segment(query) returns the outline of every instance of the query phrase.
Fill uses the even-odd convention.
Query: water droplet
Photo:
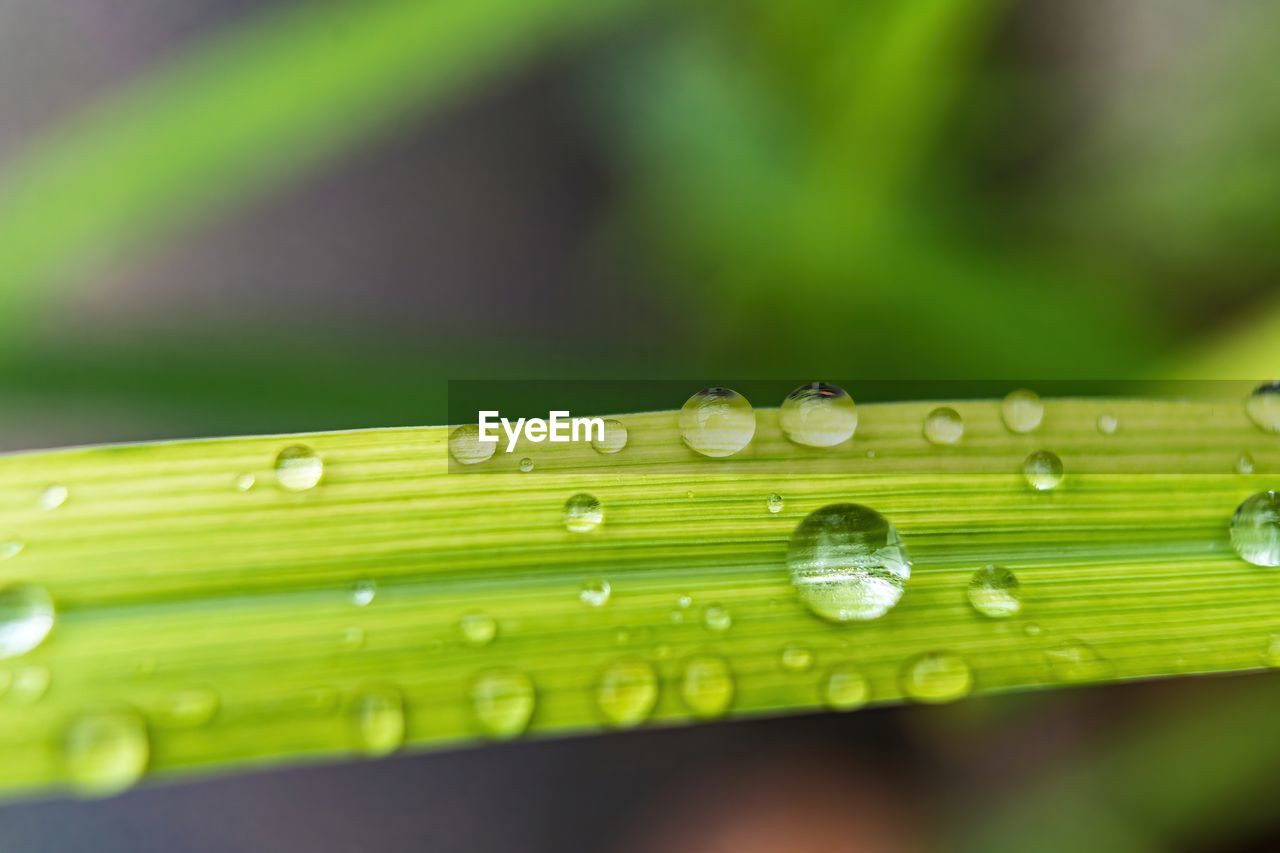
[[[588,493],[580,493],[573,496],[566,501],[564,509],[564,522],[566,527],[570,532],[579,533],[589,532],[596,529],[603,522],[603,509],[598,499]]]
[[[592,577],[584,582],[579,593],[579,598],[582,603],[591,607],[602,607],[609,601],[611,594],[611,584],[606,580]]]
[[[972,673],[967,663],[958,655],[947,652],[927,652],[909,660],[902,671],[901,688],[905,695],[917,701],[929,703],[941,703],[953,701],[967,695],[972,685]]]
[[[125,790],[141,778],[149,762],[150,744],[145,721],[135,711],[120,709],[87,712],[75,719],[66,730],[62,743],[62,756],[68,778],[82,794],[94,796],[104,796]]]
[[[718,604],[711,604],[704,609],[704,623],[707,629],[716,632],[725,632],[732,626],[731,614],[727,608]]]
[[[1114,415],[1108,414],[1101,414],[1097,421],[1097,428],[1099,432],[1105,435],[1112,435],[1116,433],[1118,429],[1118,420]]]
[[[1015,433],[1023,434],[1031,432],[1040,426],[1044,413],[1043,403],[1035,392],[1023,388],[1011,392],[1002,400],[1001,411],[1002,418],[1008,429]]]
[[[625,728],[635,726],[647,719],[655,706],[658,695],[658,678],[652,666],[641,660],[624,660],[612,664],[605,670],[597,690],[597,703],[600,711],[607,721],[614,726]]]
[[[365,690],[355,698],[352,708],[356,737],[361,750],[366,754],[376,756],[387,755],[401,747],[405,739],[406,725],[404,701],[400,692],[394,688],[384,686]]]
[[[677,597],[676,602],[677,607],[684,609],[686,609],[692,606],[693,600],[691,596],[687,594],[683,594]]]
[[[210,688],[193,688],[173,694],[157,712],[159,721],[169,726],[183,728],[196,728],[208,724],[214,717],[219,709],[220,701],[217,693]]]
[[[1110,673],[1110,667],[1097,653],[1092,647],[1079,640],[1067,640],[1045,651],[1045,656],[1056,678],[1063,681],[1072,682],[1090,681],[1104,678]]]
[[[20,538],[14,535],[0,537],[0,560],[4,560],[12,558],[16,556],[24,550],[25,544]]]
[[[1249,453],[1245,452],[1240,454],[1235,463],[1235,469],[1238,474],[1250,474],[1254,472],[1255,468],[1255,462],[1253,458]]]
[[[595,450],[603,454],[613,454],[617,453],[626,447],[628,439],[628,432],[626,426],[616,419],[605,419],[603,435],[592,439],[592,445]]]
[[[901,598],[912,567],[900,537],[892,524],[876,511],[858,504],[833,504],[812,512],[793,531],[788,547],[787,562],[792,582],[803,602],[820,617],[837,622],[878,618],[890,610]]]
[[[306,491],[317,485],[323,476],[324,465],[322,459],[310,448],[304,445],[292,445],[281,450],[277,456],[274,467],[277,481],[282,488],[291,491]]]
[[[1269,567],[1280,566],[1280,494],[1273,489],[1253,495],[1238,506],[1231,521],[1230,534],[1232,545],[1241,558],[1254,565]]]
[[[1022,466],[1023,474],[1029,486],[1038,491],[1046,491],[1054,489],[1061,483],[1064,473],[1063,464],[1057,455],[1048,451],[1036,451],[1027,456]]]
[[[797,644],[789,644],[783,648],[779,658],[779,663],[783,669],[793,672],[806,672],[812,669],[814,662],[814,655],[811,649],[805,646]]]
[[[253,488],[256,483],[256,477],[252,474],[247,473],[238,475],[233,482],[234,487],[237,491],[246,492]]]
[[[54,624],[56,613],[53,601],[45,589],[35,584],[19,583],[0,588],[0,660],[24,654],[40,645],[49,634]]]
[[[734,693],[733,677],[726,660],[713,656],[700,656],[690,659],[685,665],[680,685],[681,698],[688,709],[697,717],[706,719],[717,717],[725,713],[731,704]]]
[[[962,438],[964,431],[964,425],[960,415],[954,409],[947,407],[941,407],[935,409],[928,414],[924,422],[923,433],[925,438],[934,445],[949,446],[957,444]]]
[[[849,664],[841,664],[833,667],[828,673],[822,687],[822,697],[828,707],[838,711],[849,711],[864,706],[870,697],[870,689],[865,677],[859,670]]]
[[[521,459],[518,465],[519,471],[522,473],[528,473],[534,471],[534,461],[530,458],[526,457]]]
[[[51,683],[51,673],[46,667],[37,665],[20,667],[13,672],[9,693],[9,700],[16,704],[33,704],[45,696]]]
[[[1039,624],[1033,622],[1026,625],[1023,630],[1024,634],[1029,637],[1041,635],[1042,629]]]
[[[1003,566],[989,565],[974,572],[968,587],[968,598],[973,607],[979,614],[992,618],[1008,618],[1017,614],[1021,608],[1021,599],[1019,583],[1013,572]]]
[[[351,600],[354,605],[358,607],[363,607],[368,605],[375,599],[377,590],[377,583],[371,580],[359,580],[352,586],[351,595]]]
[[[536,700],[534,685],[528,676],[521,672],[511,669],[500,669],[484,673],[473,683],[470,693],[473,714],[477,723],[489,736],[499,739],[516,738],[526,730],[533,714]]]
[[[485,612],[473,611],[462,615],[459,624],[460,630],[465,640],[472,645],[483,646],[493,641],[497,633],[497,622]]]
[[[1264,431],[1273,433],[1280,432],[1280,382],[1274,381],[1258,386],[1245,401],[1245,408],[1249,417],[1258,427]]]
[[[766,507],[771,514],[777,514],[784,508],[784,499],[779,493],[771,493],[766,500]]]
[[[454,460],[463,465],[472,465],[488,461],[494,454],[498,445],[497,441],[480,441],[480,434],[478,424],[464,424],[454,429],[450,435],[448,442],[449,451]]]
[[[69,496],[69,490],[64,486],[55,484],[47,486],[41,493],[38,502],[41,509],[45,511],[52,511],[64,505]]]
[[[727,457],[740,451],[748,445],[755,433],[756,421],[754,410],[745,397],[727,388],[713,387],[697,392],[686,401],[679,414],[679,428],[686,445],[702,455],[715,458]]]
[[[837,386],[820,382],[815,382],[795,388],[784,400],[779,411],[779,424],[785,435],[794,443],[815,447],[831,447],[848,440],[854,434],[857,424],[857,413],[854,401],[845,391]]]

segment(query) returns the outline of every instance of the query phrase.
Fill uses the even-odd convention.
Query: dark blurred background
[[[1280,363],[1280,74],[1280,6],[1192,0],[913,0],[654,3],[562,0],[312,3],[223,0],[0,0],[0,448],[12,451],[86,442],[443,422],[448,378],[669,378],[704,376],[1026,379],[1262,378]],[[1280,829],[1268,792],[1280,766],[1269,721],[1278,689],[1263,675],[970,701],[950,708],[885,710],[507,746],[338,767],[286,770],[141,790],[101,803],[48,802],[0,807],[0,850],[757,850],[981,849],[1274,850]]]

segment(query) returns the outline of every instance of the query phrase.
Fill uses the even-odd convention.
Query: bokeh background
[[[288,3],[239,0],[0,0],[0,450],[91,442],[444,422],[447,379],[858,376],[874,379],[1068,379],[1266,378],[1280,365],[1280,74],[1280,7],[1243,0],[913,0],[641,3],[636,0],[461,0]],[[0,806],[0,850],[672,850],[1271,850],[1280,839],[1271,788],[1280,766],[1275,679],[1255,674],[972,701],[941,709],[889,709],[534,743],[144,788],[104,802],[43,801]]]

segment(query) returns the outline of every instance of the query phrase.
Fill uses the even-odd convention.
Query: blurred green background
[[[101,441],[444,422],[448,378],[864,377],[870,379],[1046,379],[1268,378],[1280,363],[1280,97],[1280,9],[1273,4],[1190,0],[912,0],[640,3],[635,0],[461,0],[291,3],[238,0],[0,0],[0,448],[12,450]],[[1280,687],[1260,677],[1106,688],[1065,694],[537,744],[148,789],[100,804],[27,804],[0,809],[0,848],[117,850],[657,849],[811,850],[1020,849],[1272,850],[1280,836],[1266,784],[1280,767],[1268,714]]]

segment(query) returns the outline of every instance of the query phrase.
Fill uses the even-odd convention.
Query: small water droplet
[[[680,685],[681,698],[688,709],[697,717],[706,719],[717,717],[725,713],[731,704],[734,693],[734,682],[729,666],[724,659],[713,656],[698,656],[689,660],[685,665]]]
[[[52,511],[64,505],[69,497],[69,490],[63,485],[54,484],[46,487],[40,494],[38,502],[41,509],[45,511]]]
[[[784,670],[795,672],[807,672],[812,669],[814,662],[814,655],[811,649],[803,645],[797,644],[788,644],[783,649],[779,657],[779,663]]]
[[[713,387],[695,393],[684,404],[679,414],[679,427],[684,443],[696,452],[708,457],[719,458],[730,456],[744,449],[754,436],[756,425],[755,411],[745,397],[727,388]]]
[[[779,424],[784,434],[794,443],[814,447],[831,447],[848,440],[856,432],[857,420],[856,405],[851,397],[842,389],[837,386],[821,382],[813,382],[794,389],[784,400],[779,411]]]
[[[569,532],[584,533],[592,531],[599,527],[603,520],[603,509],[599,500],[592,495],[585,493],[580,493],[573,496],[566,501],[564,508],[564,523]]]
[[[478,611],[473,611],[465,614],[460,618],[459,627],[465,640],[472,645],[479,646],[486,645],[493,641],[497,633],[497,623],[489,614]]]
[[[603,435],[592,439],[592,445],[595,450],[603,454],[613,454],[617,453],[626,447],[628,440],[628,430],[621,422],[615,419],[605,419]]]
[[[1273,381],[1257,387],[1245,401],[1245,409],[1250,419],[1263,431],[1273,433],[1280,432],[1280,382]]]
[[[923,431],[924,437],[932,444],[942,446],[954,446],[963,438],[964,426],[962,418],[956,410],[948,407],[941,407],[935,409],[928,414],[924,422]]]
[[[1021,608],[1020,586],[1017,578],[1012,571],[1002,566],[989,565],[973,573],[968,588],[968,598],[975,611],[982,615],[992,618],[1008,618],[1017,614]]]
[[[901,689],[906,696],[917,701],[929,703],[941,703],[953,701],[968,694],[972,685],[972,673],[967,663],[958,655],[948,652],[928,652],[912,658],[903,668],[901,679]]]
[[[1238,506],[1231,521],[1230,537],[1233,547],[1240,557],[1254,565],[1268,567],[1280,566],[1280,494],[1273,489],[1253,495]]]
[[[377,588],[376,582],[369,580],[361,580],[353,584],[351,592],[351,600],[354,605],[358,607],[364,607],[372,603],[376,596]]]
[[[787,563],[793,585],[804,603],[820,617],[837,622],[874,619],[884,615],[900,600],[910,575],[911,563],[898,532],[891,523],[876,511],[858,504],[833,504],[815,511],[805,518],[792,533],[787,551]]]
[[[1002,419],[1010,431],[1021,434],[1032,432],[1040,426],[1044,413],[1043,403],[1035,392],[1025,389],[1011,391],[1002,401],[1001,410]]]
[[[39,646],[49,634],[54,625],[56,613],[53,601],[44,587],[35,584],[19,583],[0,588],[0,659],[21,655]]]
[[[158,721],[172,727],[183,728],[197,728],[210,723],[217,713],[220,703],[219,696],[214,690],[207,688],[191,688],[172,695],[157,711]]]
[[[605,670],[597,689],[597,704],[601,713],[611,725],[622,728],[638,725],[647,719],[655,706],[658,696],[658,678],[652,666],[642,660],[624,660],[613,663]]]
[[[867,450],[865,455],[867,459],[872,459],[876,458],[877,454],[875,450]]]
[[[1064,473],[1063,464],[1057,455],[1049,451],[1036,451],[1027,456],[1023,463],[1022,470],[1026,481],[1030,487],[1038,491],[1046,491],[1054,489],[1061,483]]]
[[[711,604],[704,609],[704,623],[707,629],[716,632],[728,631],[732,624],[731,614],[727,608],[718,604]]]
[[[404,744],[406,729],[405,709],[403,697],[397,689],[385,686],[365,690],[356,697],[352,706],[355,733],[359,747],[366,755],[379,756],[390,754],[400,748]]]
[[[784,499],[779,493],[771,493],[766,500],[766,506],[769,513],[774,514],[780,513],[784,506]]]
[[[463,424],[452,431],[448,440],[449,453],[457,463],[464,465],[473,465],[488,461],[494,454],[498,445],[498,441],[480,441],[480,432],[477,424]]]
[[[579,593],[579,598],[582,603],[591,607],[602,607],[609,601],[611,594],[611,585],[607,580],[596,578],[590,578],[583,583]]]
[[[149,762],[150,744],[146,724],[140,715],[130,709],[89,711],[76,718],[67,729],[62,740],[62,756],[68,778],[83,795],[104,796],[125,790],[141,778]]]
[[[16,556],[24,550],[25,544],[20,538],[15,535],[0,536],[0,560],[4,560],[12,558]]]
[[[235,479],[233,484],[235,489],[240,492],[246,492],[253,488],[256,483],[256,477],[252,474],[247,473],[238,475]]]
[[[679,608],[686,609],[692,606],[693,600],[691,596],[687,594],[682,594],[676,598],[676,604]]]
[[[536,698],[534,684],[527,675],[515,669],[498,669],[484,673],[472,684],[470,695],[473,715],[476,721],[485,733],[496,739],[507,739],[517,737],[527,729],[534,711]]]
[[[1042,632],[1042,627],[1038,624],[1033,622],[1025,625],[1023,631],[1026,636],[1031,637],[1040,635]]]
[[[1118,420],[1113,414],[1101,414],[1097,421],[1097,428],[1100,433],[1106,435],[1112,435],[1116,433],[1118,429]]]
[[[847,664],[839,664],[830,669],[822,686],[822,698],[829,708],[839,711],[849,711],[864,706],[870,697],[870,689],[865,677],[857,668]]]
[[[324,467],[321,457],[310,448],[304,445],[292,445],[281,450],[276,458],[274,468],[277,481],[282,488],[297,492],[309,490],[319,483],[323,475]]]
[[[9,691],[9,700],[16,704],[33,704],[45,696],[51,684],[51,672],[44,666],[35,665],[21,667],[12,672],[12,679]]]
[[[1238,474],[1250,474],[1254,472],[1255,468],[1255,462],[1253,458],[1249,453],[1245,452],[1240,454],[1235,463],[1235,469]]]
[[[1065,641],[1045,651],[1045,656],[1055,677],[1065,682],[1078,682],[1098,680],[1106,677],[1110,671],[1110,667],[1090,645],[1075,639]]]
[[[534,471],[534,463],[531,458],[525,457],[520,460],[518,466],[520,473],[528,473]]]

